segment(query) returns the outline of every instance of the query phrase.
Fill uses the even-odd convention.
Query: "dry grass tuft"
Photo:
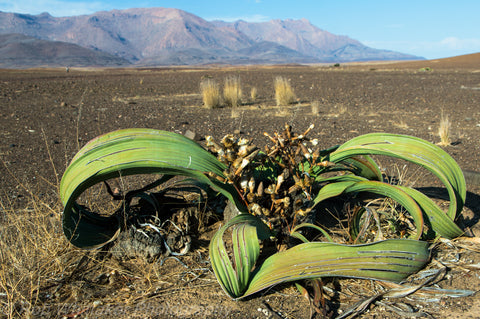
[[[51,204],[40,199],[30,193],[31,199],[23,209],[17,209],[15,203],[10,201],[8,196],[1,196],[0,201],[0,262],[2,266],[0,273],[0,310],[7,318],[30,317],[35,307],[39,307],[44,301],[51,297],[42,292],[44,288],[53,285],[63,280],[67,271],[73,260],[79,258],[80,252],[68,248],[68,245],[63,236],[59,213],[61,209],[60,203]]]
[[[205,79],[201,81],[200,86],[204,106],[208,108],[215,108],[220,107],[221,103],[221,99],[219,87],[216,81],[215,81],[211,79]]]
[[[250,97],[252,101],[255,101],[256,100],[258,96],[258,92],[256,87],[252,87],[250,93]]]
[[[275,98],[277,106],[285,106],[294,103],[296,100],[296,96],[292,87],[291,86],[289,81],[283,77],[280,77],[280,76],[275,78],[274,83],[275,94]]]
[[[318,115],[320,112],[320,102],[318,101],[313,101],[311,104],[311,111],[313,115]]]
[[[41,191],[34,191],[20,184],[28,193],[28,201],[24,196],[22,202],[17,202],[5,193],[0,195],[0,318],[60,318],[73,317],[78,313],[87,310],[88,317],[97,318],[95,305],[123,304],[125,300],[147,300],[149,295],[162,293],[169,294],[181,278],[186,278],[192,281],[185,289],[197,284],[194,279],[208,275],[204,270],[187,269],[183,261],[193,264],[191,258],[187,256],[181,260],[150,260],[140,257],[120,260],[109,255],[107,251],[86,251],[77,249],[69,244],[63,233],[61,221],[61,213],[63,206],[55,195],[41,197],[35,196]],[[48,193],[58,193],[56,187],[50,184]],[[92,193],[89,201],[94,202],[99,199]],[[211,276],[209,282],[216,283]],[[165,266],[158,266],[165,261]],[[129,289],[134,285],[136,290]],[[42,187],[44,194],[46,188]]]
[[[227,77],[225,80],[225,85],[223,91],[223,95],[224,101],[227,106],[234,107],[238,107],[241,103],[242,95],[242,91],[241,87],[240,78],[236,76],[230,76],[232,77]]]
[[[333,117],[337,118],[347,113],[348,111],[348,110],[347,106],[343,105],[334,105],[329,114],[326,115],[329,117]]]
[[[398,128],[403,129],[408,129],[409,127],[407,123],[406,123],[404,119],[399,119],[395,121],[393,121],[393,125]]]
[[[439,126],[438,133],[440,137],[440,141],[437,145],[443,146],[447,146],[451,144],[451,138],[450,133],[451,123],[447,114],[446,116],[444,112],[442,109],[441,114],[440,124]]]

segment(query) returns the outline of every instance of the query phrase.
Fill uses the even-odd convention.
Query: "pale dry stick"
[[[57,188],[57,192],[59,189],[59,184],[60,186],[59,177],[56,168],[53,162],[53,160],[47,140],[45,132],[43,128],[43,126],[41,129],[47,152],[48,156],[49,156],[49,160],[52,166],[56,181]]]
[[[290,122],[291,127],[292,126],[294,125],[294,121],[296,117],[297,113],[299,109],[298,107],[294,109],[293,112]]]
[[[243,121],[244,113],[246,111],[242,111],[242,112],[239,124],[238,131],[239,132],[241,132],[241,126]]]
[[[349,236],[349,230],[345,227],[343,222],[338,215],[339,214],[334,214],[331,210],[327,208],[326,211],[328,214],[336,220],[338,224],[341,228],[341,230],[336,231],[333,229],[328,229],[332,232],[330,233],[335,233],[340,236],[344,237],[345,233],[348,238]]]
[[[409,174],[408,173],[408,168],[405,164],[400,172],[400,168],[397,164],[396,168],[399,181],[399,185],[413,188],[413,187],[418,184],[419,179],[425,178],[426,172],[422,171],[422,167],[418,166],[416,166],[413,173]]]
[[[82,94],[79,104],[79,109],[77,118],[76,129],[77,151],[78,150],[80,150],[79,133],[79,125],[81,117],[83,105],[84,98],[88,89],[87,86]]]
[[[12,285],[7,283],[9,281],[4,270],[0,271],[0,272],[0,289],[3,291],[0,296],[5,297],[6,301],[2,301],[4,312],[8,318],[13,318],[14,310],[14,296],[12,292],[16,289]],[[6,250],[2,248],[0,251],[0,260],[3,266],[4,264],[5,266],[7,257],[5,256]]]
[[[348,309],[340,316],[337,318],[344,318],[348,317],[352,315],[357,315],[363,313],[370,305],[383,298],[402,298],[413,294],[423,288],[434,284],[441,280],[444,276],[446,272],[446,267],[442,267],[444,268],[439,269],[436,274],[423,282],[414,286],[408,286],[396,284],[396,288],[392,288],[381,292],[377,292],[372,296],[362,300],[354,305]]]

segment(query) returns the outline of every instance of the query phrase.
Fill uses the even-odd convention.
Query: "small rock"
[[[187,130],[184,134],[184,136],[190,139],[195,141],[199,141],[200,139],[198,135],[194,132],[190,130]]]
[[[235,205],[230,201],[228,201],[224,211],[224,220],[227,222],[231,220],[233,218],[241,213]]]
[[[60,106],[63,107],[67,106],[67,103],[66,102],[62,102],[61,101]]]

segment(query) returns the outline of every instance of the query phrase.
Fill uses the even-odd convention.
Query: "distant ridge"
[[[384,67],[389,68],[414,69],[421,69],[430,68],[430,70],[443,69],[447,70],[450,69],[467,69],[473,71],[480,71],[480,53],[475,53],[469,54],[445,58],[427,60],[417,61],[411,61],[397,62],[387,63],[383,64]],[[382,64],[381,62],[375,65],[376,67],[380,67]]]
[[[358,41],[345,36],[335,35],[327,31],[322,30],[312,24],[306,19],[295,20],[289,19],[285,20],[272,20],[267,22],[251,23],[240,21],[229,23],[221,21],[213,21],[218,26],[229,27],[241,32],[257,42],[262,41],[269,41],[286,47],[299,52],[304,55],[316,58],[318,62],[348,62],[361,61],[384,60],[418,60],[424,58],[392,51],[373,49],[362,44]]]
[[[261,23],[208,21],[182,10],[170,8],[138,8],[122,10],[103,11],[88,15],[55,18],[47,13],[34,15],[0,12],[0,34],[9,34],[16,33],[47,41],[58,41],[72,43],[98,53],[101,52],[123,59],[115,61],[104,56],[106,65],[126,64],[131,63],[144,66],[167,65],[183,65],[221,63],[230,64],[263,64],[341,62],[379,60],[415,60],[421,57],[395,52],[370,48],[346,36],[338,36],[318,28],[305,19],[297,20],[273,20]],[[100,63],[99,56],[95,58],[85,51],[85,62],[92,58],[92,63]],[[42,61],[56,60],[51,56],[45,56]],[[46,49],[37,53],[51,55]]]
[[[49,66],[51,67],[60,66],[64,67],[69,66],[75,66],[79,67],[86,66],[115,66],[128,65],[129,61],[104,52],[90,50],[74,44],[56,41],[50,41],[42,40],[20,34],[0,34],[0,68],[17,68],[28,67]]]

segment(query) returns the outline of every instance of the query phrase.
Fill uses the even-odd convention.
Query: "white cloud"
[[[89,1],[67,2],[59,0],[9,0],[5,1],[0,1],[0,11],[21,13],[36,14],[47,12],[54,16],[60,17],[61,16],[69,16],[85,14],[89,14],[98,11],[105,10],[104,6],[101,2],[93,1]]]
[[[447,37],[440,41],[440,45],[453,50],[469,50],[480,51],[480,39],[470,38],[472,39],[463,39],[455,37]]]

